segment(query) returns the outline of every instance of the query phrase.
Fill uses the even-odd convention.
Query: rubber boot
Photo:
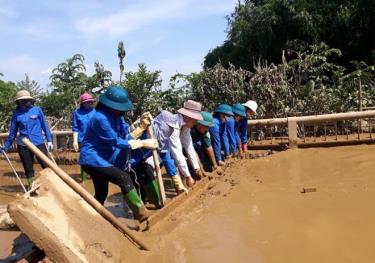
[[[81,182],[83,182],[87,179],[86,174],[83,170],[82,168],[80,172]]]
[[[160,208],[161,206],[161,200],[160,193],[157,181],[155,178],[154,180],[145,185],[145,188],[146,196],[151,203],[154,204],[156,208]]]
[[[125,195],[124,194],[124,198],[128,205],[131,210],[132,210],[135,217],[135,218],[141,222],[145,220],[149,217],[149,212],[144,205],[141,199],[135,189],[133,189]]]
[[[34,177],[27,177],[27,180],[28,184],[26,188],[27,192],[28,191],[31,189]]]

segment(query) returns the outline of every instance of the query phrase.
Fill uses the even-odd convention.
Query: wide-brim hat
[[[191,118],[199,121],[204,119],[203,118],[201,114],[200,115],[201,109],[202,107],[200,103],[192,100],[189,100],[184,103],[184,107],[179,109],[178,112],[179,113],[183,115],[187,116]]]
[[[232,107],[230,105],[226,104],[220,104],[215,108],[214,112],[218,113],[222,113],[228,115],[233,116],[233,114]]]
[[[35,100],[30,94],[30,92],[26,90],[21,90],[17,92],[16,95],[15,101],[24,100]]]
[[[122,86],[112,86],[107,89],[105,93],[100,95],[99,100],[99,102],[112,109],[120,111],[128,111],[132,110],[133,106],[126,89],[121,87]]]
[[[251,100],[247,101],[246,103],[242,104],[244,106],[250,109],[255,113],[253,114],[257,114],[257,111],[256,113],[258,106],[258,105],[255,101]]]
[[[233,113],[238,115],[242,117],[246,117],[246,110],[245,106],[241,105],[243,104],[237,103],[232,106],[232,109]]]
[[[209,127],[212,127],[213,125],[213,119],[212,115],[209,112],[203,111],[202,110],[201,115],[203,119],[203,120],[198,121],[198,124]]]

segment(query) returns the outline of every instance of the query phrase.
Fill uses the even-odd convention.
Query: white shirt
[[[182,114],[177,114],[177,127],[173,129],[173,131],[169,139],[171,150],[172,156],[176,163],[181,173],[186,177],[191,176],[188,167],[185,156],[183,154],[183,148],[186,151],[188,158],[192,165],[194,170],[198,169],[200,168],[196,153],[193,144],[190,131],[190,128],[183,127],[184,123]]]

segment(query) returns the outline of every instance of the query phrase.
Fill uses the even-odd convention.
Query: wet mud
[[[374,262],[375,250],[371,248],[375,241],[375,212],[372,200],[375,196],[375,145],[361,145],[330,148],[317,148],[290,150],[254,160],[239,160],[226,170],[223,176],[216,177],[209,181],[207,189],[197,196],[184,203],[178,210],[146,232],[139,233],[143,239],[153,246],[153,251],[133,261],[147,263],[170,262]],[[2,195],[0,193],[0,201],[5,202]]]
[[[375,163],[374,159],[375,147],[366,145],[354,147],[316,148],[300,150],[290,150],[257,160],[241,161],[226,171],[224,177],[213,182],[204,196],[187,206],[182,214],[151,233],[161,249],[150,254],[143,262],[304,262],[373,262],[375,255],[372,245],[375,241],[375,212],[372,201],[375,197]],[[314,189],[314,191],[302,191],[302,189]]]

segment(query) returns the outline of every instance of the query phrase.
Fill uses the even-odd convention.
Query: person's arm
[[[221,151],[221,143],[220,138],[219,129],[215,124],[215,126],[210,128],[209,130],[211,137],[211,141],[213,148],[214,153],[217,161],[221,161],[222,160]]]
[[[18,129],[18,125],[15,114],[13,114],[11,121],[10,129],[9,130],[9,134],[4,144],[4,150],[7,151],[10,149],[13,142],[17,135]]]
[[[40,113],[40,114],[42,129],[43,130],[47,140],[47,142],[52,142],[52,134],[49,128],[43,112],[41,109],[39,109]]]
[[[235,125],[235,121],[232,116],[231,118],[227,123],[228,131],[228,139],[230,148],[230,152],[234,154],[235,156],[237,153],[237,143],[236,136]]]
[[[72,117],[71,127],[73,132],[73,147],[76,152],[78,152],[79,148],[78,140],[79,130],[77,113],[78,112],[74,111]]]
[[[181,143],[186,152],[187,155],[189,160],[195,171],[200,168],[199,162],[197,158],[197,154],[194,148],[191,136],[190,129],[185,129],[187,130],[182,131],[182,135],[180,137]]]
[[[221,131],[220,138],[221,136],[221,142],[223,143],[223,147],[225,158],[228,159],[230,155],[230,151],[228,138],[227,125],[226,123],[221,123],[223,124],[220,124],[222,128]]]
[[[247,134],[247,119],[245,118],[241,120],[239,128],[241,142],[242,148],[245,152],[247,149],[247,145],[248,141]]]
[[[215,170],[217,167],[217,163],[216,161],[214,152],[213,147],[209,147],[205,149],[205,150],[211,161],[213,169]]]
[[[172,156],[174,159],[178,168],[185,177],[191,177],[188,167],[185,157],[183,154],[183,150],[180,138],[180,130],[178,129],[173,129],[173,131],[170,137],[169,138],[171,149]]]
[[[160,152],[159,155],[161,159],[163,164],[165,167],[166,171],[169,176],[174,176],[177,174],[177,170],[173,160],[170,155],[169,151],[165,151],[167,152]]]
[[[113,130],[108,120],[103,118],[99,119],[94,119],[92,120],[93,130],[101,140],[105,141],[110,145],[115,146],[122,149],[131,148],[128,142],[128,138],[124,139],[119,137],[117,133]]]

